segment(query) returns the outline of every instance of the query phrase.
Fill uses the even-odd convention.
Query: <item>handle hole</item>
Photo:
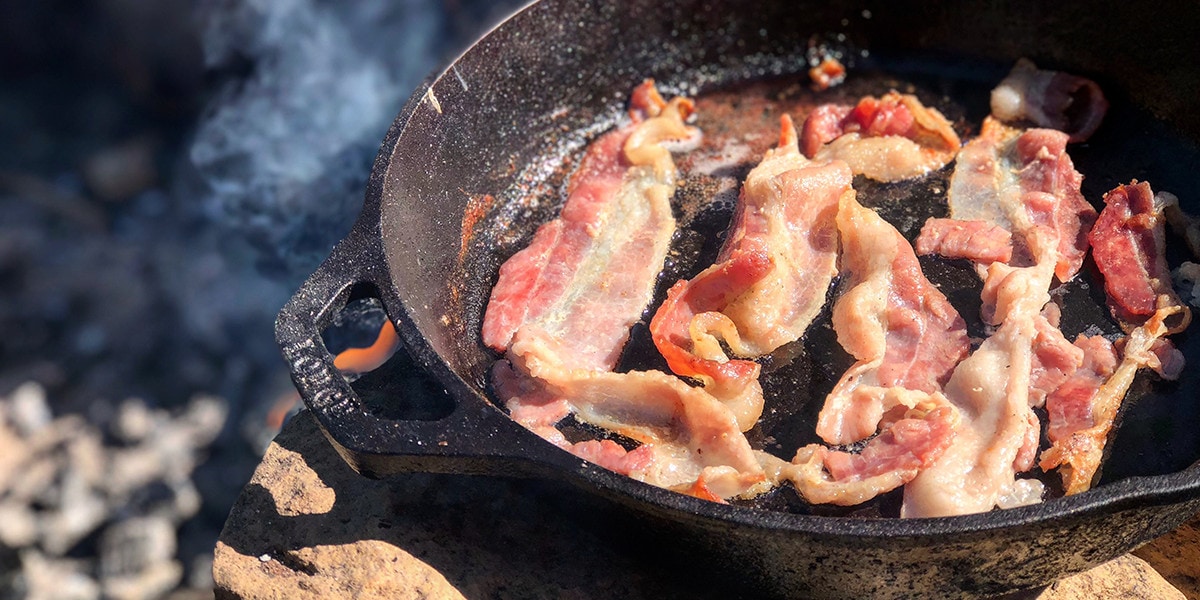
[[[413,360],[396,335],[372,284],[358,284],[351,290],[350,301],[335,314],[321,335],[326,347],[335,357],[335,363],[368,410],[377,417],[393,420],[437,421],[447,416],[455,409],[455,403],[442,387]]]

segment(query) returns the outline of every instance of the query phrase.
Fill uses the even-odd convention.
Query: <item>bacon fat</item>
[[[861,174],[871,179],[887,182],[914,178],[945,166],[959,150],[960,140],[950,124],[942,114],[934,108],[925,106],[914,96],[892,91],[878,98],[864,97],[854,107],[830,104],[819,106],[810,113],[803,126],[801,142],[805,155],[816,160],[838,159],[846,162],[855,174]]]

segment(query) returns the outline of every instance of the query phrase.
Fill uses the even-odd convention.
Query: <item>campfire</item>
[[[153,598],[190,591],[211,597],[211,550],[233,501],[294,403],[294,393],[273,339],[272,326],[278,308],[348,228],[361,202],[368,171],[386,127],[421,80],[518,4],[464,0],[349,3],[315,0],[282,3],[250,1],[134,3],[92,0],[65,8],[36,4],[0,8],[0,70],[6,83],[0,94],[0,138],[16,142],[0,148],[0,491],[0,597],[69,590],[79,597]]]

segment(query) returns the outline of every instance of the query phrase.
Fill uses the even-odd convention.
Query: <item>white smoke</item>
[[[346,231],[359,209],[368,171],[379,143],[408,95],[437,64],[439,52],[437,36],[443,25],[443,14],[437,3],[429,1],[351,2],[308,0],[224,0],[201,5],[206,66],[215,73],[232,65],[248,65],[249,73],[224,84],[199,123],[189,155],[206,188],[204,207],[208,215],[259,250],[261,264],[279,269],[283,279],[293,283],[308,273]]]

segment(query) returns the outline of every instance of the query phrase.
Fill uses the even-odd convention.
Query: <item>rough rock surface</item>
[[[1133,552],[1136,556],[1148,563],[1169,582],[1184,593],[1191,600],[1200,600],[1200,519],[1199,517]]]
[[[704,598],[704,591],[693,582],[666,579],[651,565],[602,537],[605,533],[627,530],[628,526],[601,503],[567,486],[545,481],[418,474],[398,476],[383,482],[365,479],[351,471],[332,449],[307,412],[293,418],[267,450],[264,459],[233,508],[216,548],[213,569],[218,599],[317,598],[630,598],[675,597],[681,592]],[[581,560],[581,549],[590,554]]]
[[[1184,600],[1185,596],[1144,561],[1132,555],[1124,555],[1089,571],[1066,578],[1046,588],[1036,596],[1037,600],[1107,599]]]
[[[630,527],[601,502],[570,488],[545,481],[413,474],[376,482],[356,475],[340,459],[305,411],[290,421],[271,446],[232,511],[216,548],[213,570],[218,600],[285,598],[689,598],[729,597],[728,590],[718,591],[662,568],[661,563],[621,544],[620,532]],[[1062,600],[1080,598],[1138,598],[1148,600],[1172,600],[1185,597],[1142,560],[1128,555],[1040,590],[1011,595],[1010,600]],[[1176,571],[1198,575],[1200,561],[1181,563]],[[1139,552],[1146,557],[1153,545]]]

